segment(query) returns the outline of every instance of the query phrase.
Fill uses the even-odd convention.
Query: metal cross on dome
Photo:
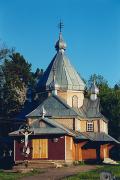
[[[60,24],[59,22],[58,27],[60,30],[60,34],[62,31],[62,29],[64,26],[63,22],[60,20]]]

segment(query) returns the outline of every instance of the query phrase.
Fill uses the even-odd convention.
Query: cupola
[[[66,46],[66,41],[65,43],[62,37],[62,33],[60,32],[59,36],[59,40],[57,41],[55,45],[55,49],[58,51],[63,51],[63,53],[65,49],[66,51],[67,44]]]
[[[95,80],[94,80],[90,89],[90,99],[93,101],[97,99],[97,95],[99,94],[99,90],[97,86],[96,85]]]

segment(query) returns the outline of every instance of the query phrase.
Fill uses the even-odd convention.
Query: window
[[[93,132],[93,122],[87,122],[87,131],[89,132]]]
[[[72,107],[78,108],[78,97],[76,95],[72,97]]]

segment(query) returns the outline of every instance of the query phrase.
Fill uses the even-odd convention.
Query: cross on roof
[[[62,29],[64,26],[63,22],[60,20],[60,24],[59,22],[58,27],[60,30],[60,34],[62,31]]]

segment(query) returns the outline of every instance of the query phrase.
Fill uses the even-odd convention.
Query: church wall
[[[75,158],[75,152],[73,151],[75,151],[73,143],[73,138],[72,137],[66,136],[65,139],[65,144],[66,144],[65,148],[66,146],[65,151],[66,151],[65,154],[66,154],[65,159],[67,161],[73,161],[73,158]]]
[[[33,117],[32,118],[28,118],[27,121],[28,125],[30,125],[35,121],[38,119]]]
[[[77,96],[78,98],[78,108],[80,108],[83,104],[84,96],[83,91],[72,91],[68,90],[67,93],[67,104],[72,107],[72,103],[73,105],[72,100],[73,96]]]
[[[65,91],[57,91],[57,95],[61,98],[66,102],[67,102],[67,92]]]
[[[85,160],[96,159],[96,149],[82,149],[82,159]]]
[[[84,120],[81,120],[80,123],[80,132],[86,132],[86,122],[88,121]]]
[[[94,120],[92,121],[94,124],[94,132],[104,132],[108,134],[108,130],[107,123],[105,121],[101,120]],[[86,132],[87,128],[87,122],[89,121],[85,120],[80,120],[80,131],[82,132]],[[78,126],[79,128],[79,125]]]
[[[100,155],[101,159],[108,158],[109,156],[109,152],[108,145],[106,143],[105,145],[101,145],[100,150]]]
[[[79,108],[83,105],[83,101],[84,97],[83,91],[78,91],[69,90],[65,91],[58,91],[58,94],[57,95],[66,101],[68,105],[72,107],[73,101],[72,103],[73,97],[73,96],[77,96],[78,98],[78,108]]]
[[[104,121],[101,119],[100,122],[100,132],[104,132],[108,134],[108,124]]]
[[[26,158],[24,156],[22,153],[24,145],[24,140],[21,144],[21,142],[20,138],[15,140],[15,161],[21,161],[26,160],[24,159],[29,160],[37,160],[41,159],[46,160],[65,160],[65,138],[64,136],[58,137],[58,141],[56,142],[52,139],[54,139],[54,136],[48,137],[50,138],[45,137],[41,137],[37,136],[39,137],[34,138],[34,140],[37,139],[37,140],[40,139],[48,139],[48,147],[47,145],[48,149],[48,154],[47,158],[33,158],[33,152],[34,152],[32,143],[32,139],[30,139],[28,145],[31,150],[30,153],[30,155]],[[36,149],[40,150],[41,147],[36,147]],[[39,155],[39,152],[36,153]]]
[[[75,119],[75,129],[76,131],[80,131],[80,127],[81,123],[79,119]]]
[[[95,120],[93,121],[94,123],[94,132],[98,132],[99,130],[99,120]]]
[[[59,138],[58,141],[59,142],[54,142],[51,140],[48,141],[48,159],[51,160],[65,160],[65,137],[63,136]]]
[[[16,139],[18,140],[14,140],[14,144],[15,148],[14,147],[15,151],[14,149],[15,153],[14,151],[15,157],[15,161],[25,160],[26,159],[23,155],[22,153],[23,151],[24,142],[21,143],[21,139]],[[31,149],[32,145],[32,141],[29,141],[28,145]],[[31,160],[32,158],[32,154],[30,154],[28,158],[27,159],[27,160]],[[23,139],[22,138],[22,140],[23,140]]]
[[[61,124],[66,126],[71,129],[73,129],[74,124],[73,119],[54,119],[55,121]]]

